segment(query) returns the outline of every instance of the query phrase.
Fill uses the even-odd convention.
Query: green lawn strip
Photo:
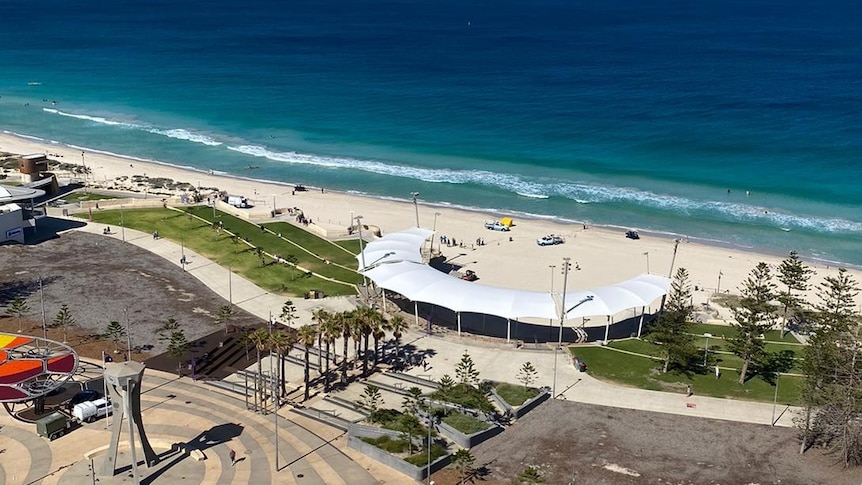
[[[733,337],[737,334],[736,328],[729,325],[720,325],[697,323],[692,323],[690,334],[702,337],[707,332],[717,339],[729,339]],[[790,344],[801,344],[791,333],[787,333],[783,339],[780,336],[780,330],[769,330],[764,334],[765,340],[772,342]]]
[[[87,192],[74,192],[62,198],[67,202],[72,203],[85,201],[117,199],[121,197],[114,195],[106,195],[97,193]]]
[[[660,374],[661,361],[607,347],[591,346],[589,347],[574,347],[570,349],[573,355],[580,357],[587,363],[590,374],[601,380],[652,390],[662,390],[683,392],[690,385],[696,394],[717,397],[772,402],[776,387],[759,376],[754,376],[743,385],[737,384],[738,374],[735,370],[723,370],[720,380],[715,378],[712,372],[703,374],[672,372]],[[795,376],[781,375],[779,382],[778,403],[798,404],[800,377]]]
[[[496,393],[502,398],[511,406],[519,406],[528,400],[538,395],[539,391],[534,388],[526,388],[523,386],[506,383],[497,383],[495,389]]]
[[[655,344],[642,340],[631,338],[633,339],[624,339],[611,342],[607,345],[615,349],[623,350],[647,356],[660,357],[660,353],[659,346]]]
[[[358,255],[360,251],[360,244],[358,239],[347,239],[343,240],[340,240],[332,242],[337,245],[354,256],[353,259],[355,265],[355,255]],[[364,242],[363,245],[364,248]]]
[[[426,449],[405,459],[407,462],[419,467],[423,467],[427,465],[430,460]],[[431,447],[431,451],[430,462],[432,463],[439,458],[448,454],[448,450],[442,444],[434,442]]]
[[[442,421],[466,435],[470,435],[489,428],[491,424],[473,417],[452,410],[443,417]]]
[[[147,233],[158,231],[160,236],[179,243],[224,267],[230,267],[232,271],[245,277],[267,291],[299,296],[312,289],[324,291],[328,295],[351,295],[356,293],[353,287],[315,277],[307,277],[292,267],[282,264],[272,264],[270,259],[263,268],[256,253],[244,243],[232,244],[230,236],[223,232],[218,237],[208,224],[182,213],[168,209],[136,209],[123,211],[124,226]],[[114,226],[119,226],[121,214],[119,210],[93,211],[94,221]]]
[[[262,225],[276,234],[281,234],[283,238],[289,240],[302,247],[307,249],[313,254],[337,264],[352,268],[357,268],[358,266],[355,256],[358,252],[352,254],[342,246],[320,237],[312,233],[287,222],[271,222]]]
[[[264,231],[258,226],[228,214],[216,211],[216,217],[223,223],[224,229],[243,238],[248,238],[248,242],[256,247],[262,248],[265,252],[284,258],[292,254],[298,260],[297,265],[305,269],[326,277],[350,284],[356,284],[362,281],[361,276],[355,271],[326,263],[324,260],[314,255],[316,247],[324,245],[333,246],[326,241],[313,235],[311,241],[316,240],[317,246],[310,248],[304,246],[299,247],[278,237],[276,233]],[[185,210],[211,223],[213,212],[211,207],[203,206],[194,206]]]

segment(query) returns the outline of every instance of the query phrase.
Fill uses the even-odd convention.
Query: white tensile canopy
[[[423,243],[433,232],[426,229],[414,228],[388,235],[367,245],[364,251],[364,265],[362,253],[358,258],[362,272],[381,288],[396,292],[415,302],[423,302],[447,308],[457,313],[468,312],[499,316],[508,320],[524,318],[539,318],[559,321],[562,313],[559,295],[552,296],[549,292],[519,290],[481,285],[454,277],[423,264],[420,250]],[[618,284],[587,290],[568,291],[565,296],[565,319],[593,316],[612,316],[627,309],[647,306],[668,292],[670,279],[657,275],[643,274]]]

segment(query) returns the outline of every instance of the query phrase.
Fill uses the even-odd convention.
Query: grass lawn
[[[64,201],[71,203],[96,200],[103,200],[116,199],[121,198],[115,195],[106,195],[95,193],[77,191],[79,192],[74,192],[64,197]]]
[[[358,264],[355,256],[358,254],[358,250],[354,253],[343,246],[322,238],[310,232],[286,222],[276,222],[263,224],[266,228],[301,247],[305,248],[322,259],[326,259],[334,263],[352,268],[358,268]],[[358,241],[356,241],[356,246],[358,249]]]
[[[407,452],[407,440],[404,438],[395,438],[388,436],[382,436],[377,438],[369,438],[363,437],[359,439],[365,442],[371,444],[391,454],[402,454]],[[405,461],[419,467],[427,466],[428,460],[428,453],[426,448],[406,458]],[[439,443],[433,443],[431,447],[431,462],[447,454],[448,450]]]
[[[358,239],[346,239],[344,240],[334,241],[334,245],[335,244],[343,248],[352,254],[358,255],[360,251],[360,244]],[[367,243],[363,243],[363,246]]]
[[[458,412],[452,411],[443,417],[442,421],[466,435],[470,435],[489,428],[491,424],[473,417]]]
[[[488,398],[482,391],[467,384],[459,383],[449,389],[439,389],[431,394],[430,398],[461,405],[468,408],[490,413],[494,408]]]
[[[710,338],[709,347],[708,366],[717,364],[722,367],[732,367],[738,369],[742,367],[742,360],[729,351],[729,342],[719,339]],[[636,339],[626,339],[608,343],[609,347],[654,357],[661,357],[659,345]],[[794,353],[794,366],[787,372],[798,373],[802,370],[801,354],[803,346],[797,345],[766,342],[766,348],[767,352],[776,352],[788,350]],[[695,341],[695,346],[701,349],[701,356],[706,347],[706,339],[700,338]]]
[[[520,406],[529,399],[531,399],[539,394],[538,390],[534,388],[526,388],[523,386],[506,383],[498,383],[495,388],[496,393],[511,406]]]
[[[355,294],[355,287],[329,281],[318,277],[308,277],[294,268],[283,264],[275,264],[269,259],[264,267],[254,250],[244,243],[233,243],[230,237],[223,232],[217,237],[210,225],[183,213],[167,209],[124,210],[123,219],[126,227],[149,233],[157,230],[161,236],[183,245],[224,267],[230,267],[232,271],[245,277],[268,291],[294,296],[300,296],[311,289],[322,290],[328,295],[348,295]],[[95,221],[119,227],[121,214],[119,210],[94,211],[93,217]]]
[[[571,348],[572,356],[577,355],[587,363],[590,374],[600,379],[645,389],[683,392],[689,384],[696,394],[702,395],[772,402],[776,387],[759,376],[752,377],[743,385],[737,384],[738,372],[725,370],[720,379],[716,379],[712,373],[705,374],[672,372],[660,374],[661,361],[641,356],[628,354],[597,346]],[[787,404],[797,404],[801,378],[793,376],[780,376],[777,402]]]

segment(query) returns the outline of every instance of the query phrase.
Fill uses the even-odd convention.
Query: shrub
[[[488,413],[494,411],[494,407],[483,392],[465,383],[459,383],[447,390],[440,389],[431,394],[431,398],[460,405],[468,408],[475,409]]]
[[[486,422],[478,419],[458,412],[451,412],[442,419],[443,422],[451,426],[466,435],[470,435],[489,428],[491,426]]]

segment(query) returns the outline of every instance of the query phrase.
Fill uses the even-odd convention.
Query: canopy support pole
[[[386,298],[385,289],[383,288],[381,288],[382,292],[382,306],[383,312],[385,315],[386,311]]]
[[[507,343],[511,342],[510,341],[511,329],[511,320],[507,318]]]
[[[457,329],[458,335],[460,338],[461,334],[461,313],[459,312],[456,313],[457,319]]]
[[[609,316],[607,316],[606,327],[604,341],[605,344],[609,343],[608,342],[609,326],[611,321],[611,317]]]
[[[416,301],[414,301],[414,308],[415,322],[418,328],[419,324],[418,307],[418,302]]]
[[[640,338],[642,333],[642,329],[644,318],[644,314],[645,306],[642,306],[639,324],[637,337]]]

